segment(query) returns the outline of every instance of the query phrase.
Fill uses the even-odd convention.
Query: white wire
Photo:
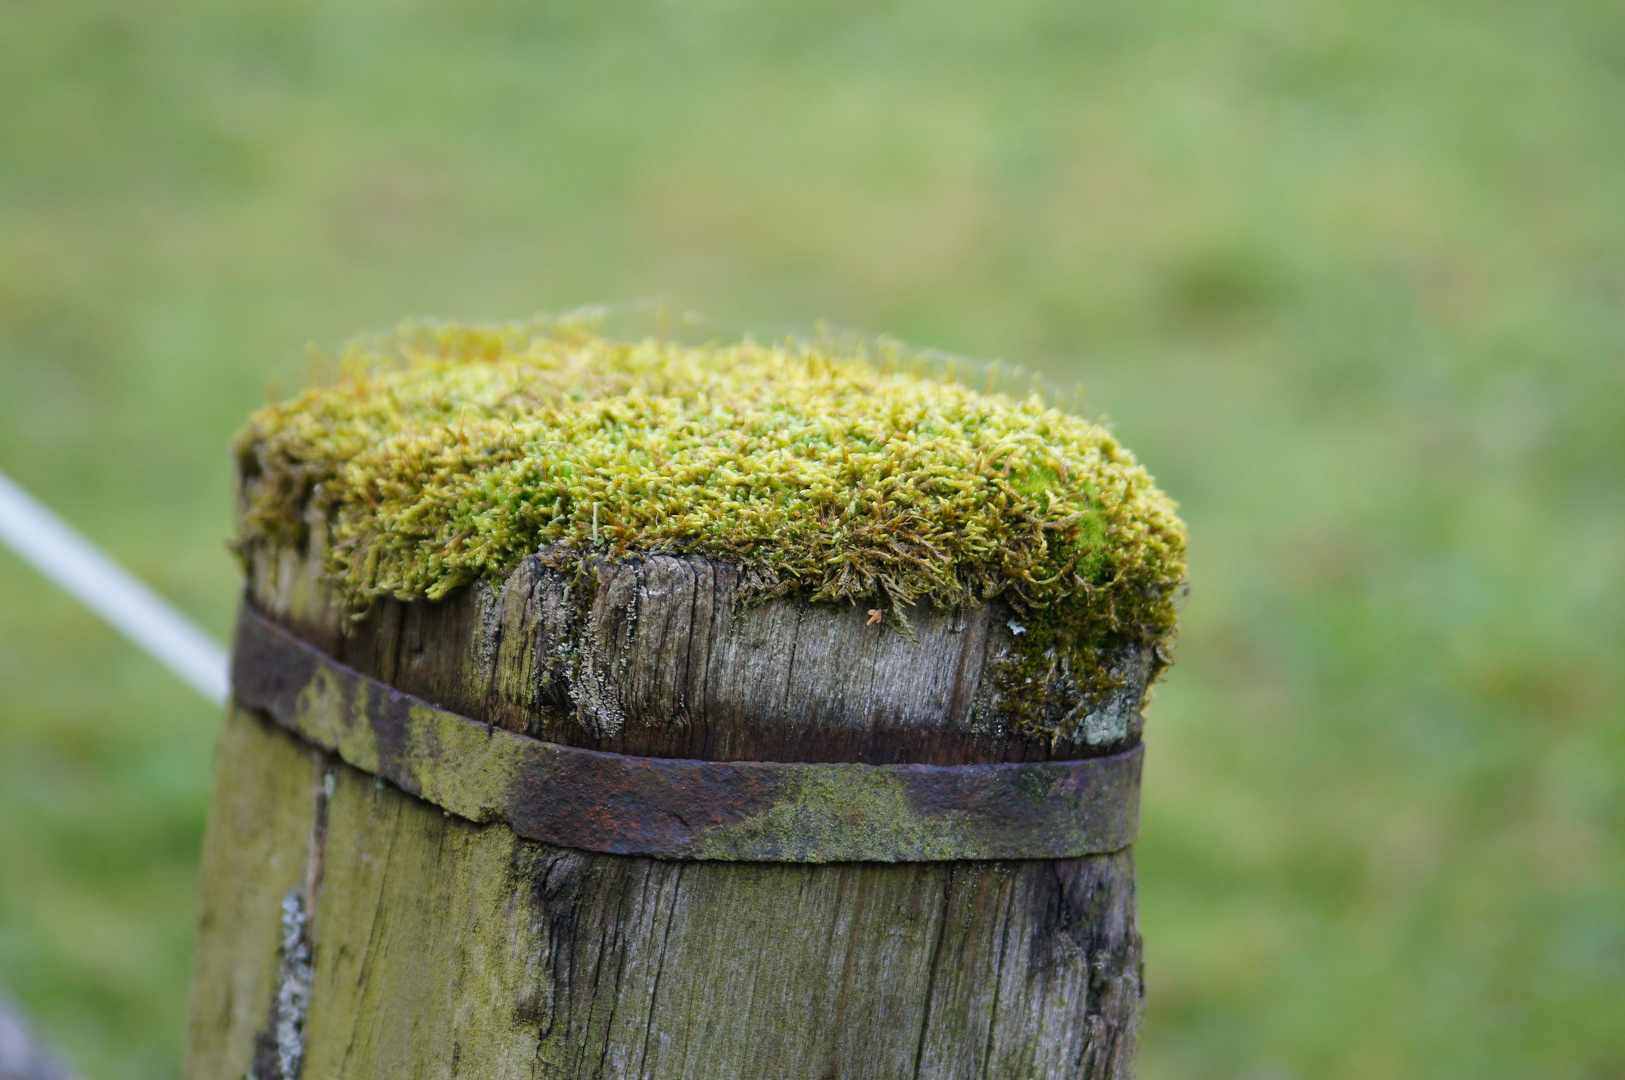
[[[227,651],[161,598],[0,472],[0,539],[51,580],[71,594],[212,701],[222,705],[230,693]]]

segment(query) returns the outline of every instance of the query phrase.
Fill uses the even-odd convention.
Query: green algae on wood
[[[733,562],[753,577],[758,594],[878,607],[905,621],[908,607],[1007,603],[1022,623],[1023,661],[1008,672],[1008,698],[1017,718],[1036,713],[1022,694],[1058,663],[1097,681],[1111,681],[1113,660],[1124,647],[1151,647],[1160,669],[1174,625],[1174,602],[1184,576],[1184,532],[1171,503],[1108,431],[1040,401],[979,392],[949,380],[889,369],[867,354],[806,344],[686,345],[652,340],[623,343],[566,324],[422,327],[349,350],[339,379],[256,413],[237,444],[244,485],[240,546],[299,544],[312,513],[327,521],[326,572],[357,608],[381,596],[435,600],[482,576],[501,576],[533,552],[565,566],[599,558],[688,551]]]
[[[297,745],[256,711],[237,707],[227,716],[200,895],[199,988],[194,1007],[192,1079],[240,1074],[281,1009],[279,934],[291,888],[311,897],[304,939],[313,943],[311,991],[301,1038],[305,1077],[614,1077],[817,1080],[836,1078],[1129,1078],[1142,1000],[1132,852],[1059,859],[766,864],[595,854],[522,838],[503,820],[480,825]],[[541,723],[566,744],[712,761],[798,762],[876,759],[953,765],[1005,760],[1010,748],[969,704],[933,697],[914,718],[948,739],[898,754],[891,738],[916,734],[892,715],[925,685],[957,683],[976,701],[997,680],[991,662],[1014,642],[1001,601],[976,610],[919,608],[913,637],[866,623],[866,610],[782,600],[737,607],[739,567],[700,555],[597,558],[583,578],[527,557],[504,583],[480,582],[437,603],[382,600],[366,619],[351,621],[318,576],[326,526],[313,517],[309,547],[254,550],[248,595],[263,614],[372,678],[470,716],[509,700],[491,721]],[[562,687],[537,669],[557,641],[593,642],[627,722],[613,744],[535,706]],[[885,792],[812,792],[815,811],[856,795],[870,814],[902,811]],[[592,631],[554,625],[572,591],[590,597]],[[442,755],[478,767],[478,755],[441,746]],[[884,736],[868,747],[848,741],[853,731]]]
[[[1142,949],[1135,918],[1133,857],[1129,851],[1080,859],[911,863],[768,864],[673,861],[576,852],[518,838],[502,823],[480,825],[441,811],[346,765],[332,765],[250,711],[232,708],[222,735],[202,871],[187,1080],[239,1079],[254,1066],[255,1038],[276,995],[281,907],[292,889],[308,897],[314,949],[310,1006],[301,1034],[305,1078],[420,1080],[460,1075],[495,1080],[647,1078],[651,1080],[796,1080],[990,1077],[1008,1080],[1127,1080],[1140,1019]]]

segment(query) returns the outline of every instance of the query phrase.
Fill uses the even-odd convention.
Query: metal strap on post
[[[235,700],[306,740],[450,813],[477,822],[505,822],[520,836],[574,849],[672,859],[812,863],[855,861],[893,862],[1065,858],[1122,850],[1136,839],[1143,746],[1107,757],[1073,761],[952,766],[708,761],[631,756],[545,742],[449,712],[346,667],[244,604],[240,614],[233,671]]]

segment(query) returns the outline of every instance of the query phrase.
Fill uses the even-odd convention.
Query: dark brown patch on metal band
[[[957,766],[705,761],[629,756],[545,742],[448,712],[344,666],[244,605],[239,616],[233,674],[236,702],[269,715],[279,725],[445,810],[479,822],[506,821],[518,835],[563,847],[665,858],[779,862],[906,861],[1067,858],[1120,850],[1133,842],[1137,831],[1142,746],[1108,757],[1062,762],[984,764]]]

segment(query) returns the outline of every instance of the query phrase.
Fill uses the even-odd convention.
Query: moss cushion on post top
[[[500,576],[534,553],[556,566],[660,553],[695,553],[732,562],[748,574],[753,594],[878,607],[906,630],[908,608],[1005,602],[1014,613],[1026,666],[1063,664],[1105,682],[1122,647],[1151,648],[1161,670],[1184,575],[1184,527],[1144,469],[1102,428],[1042,402],[973,390],[946,375],[906,369],[882,348],[836,348],[813,343],[688,345],[657,340],[617,341],[567,321],[497,326],[419,325],[346,350],[337,379],[257,412],[237,443],[244,488],[239,549],[303,543],[313,513],[327,521],[326,574],[358,610],[380,596],[433,601],[482,576]]]

